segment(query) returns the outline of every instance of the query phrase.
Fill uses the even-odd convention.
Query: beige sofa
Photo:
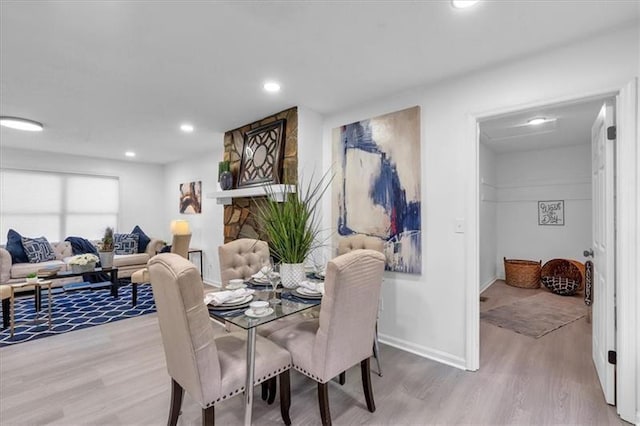
[[[23,282],[28,274],[50,266],[59,266],[61,271],[66,271],[71,269],[67,262],[73,256],[71,244],[68,241],[50,243],[56,256],[55,260],[37,263],[22,263],[12,264],[11,254],[4,248],[0,246],[0,284],[7,284]],[[133,272],[145,267],[150,258],[163,248],[163,241],[156,239],[151,239],[144,253],[140,253],[128,255],[115,255],[113,263],[114,267],[118,268],[118,278],[130,278]],[[71,280],[65,279],[53,284],[55,285],[62,285]]]

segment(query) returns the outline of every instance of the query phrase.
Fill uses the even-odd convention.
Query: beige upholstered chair
[[[338,255],[341,255],[357,249],[369,249],[377,251],[384,254],[384,242],[380,238],[359,234],[361,235],[354,235],[343,238],[339,241],[338,250]],[[378,370],[378,375],[382,377],[381,361],[379,347],[377,324],[376,322],[376,331],[375,333],[373,350]],[[345,379],[344,374],[340,374],[340,383],[344,385]]]
[[[168,253],[158,255],[151,259],[148,265],[163,343],[168,372],[172,380],[172,393],[168,424],[177,425],[184,390],[202,406],[203,424],[214,425],[214,405],[244,391],[246,372],[246,350],[245,333],[226,333],[219,337],[215,336],[214,327],[203,299],[204,289],[199,272],[191,262],[177,255]],[[291,358],[288,352],[266,339],[257,335],[255,361],[255,385],[279,374],[281,413],[285,424],[290,425],[289,410],[290,400],[289,373]]]
[[[356,364],[360,362],[366,403],[369,411],[374,412],[375,407],[370,377],[369,359],[372,354],[372,343],[374,336],[378,303],[384,268],[385,258],[381,253],[371,250],[356,250],[349,253],[339,256],[328,262],[325,277],[325,294],[322,301],[319,319],[308,320],[286,327],[271,334],[269,339],[288,350],[291,354],[294,368],[309,377],[318,382],[318,395],[323,426],[331,424],[328,396],[328,382],[334,377]]]
[[[241,238],[222,245],[218,248],[222,288],[225,288],[230,279],[248,279],[254,274],[258,272],[264,265],[269,263],[270,256],[268,244],[264,241],[245,238]]]
[[[188,258],[188,254],[189,246],[191,238],[191,234],[187,234],[183,235],[173,235],[172,243],[171,248],[171,252],[179,255],[185,258]],[[150,280],[148,268],[144,268],[134,272],[131,276],[131,282],[135,284],[140,284],[149,283]]]
[[[338,255],[341,255],[357,249],[368,249],[377,251],[383,254],[384,242],[379,238],[365,235],[357,234],[340,239],[338,246]]]

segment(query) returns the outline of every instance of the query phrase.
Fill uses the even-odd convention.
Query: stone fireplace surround
[[[298,148],[298,112],[297,107],[293,107],[230,131],[225,132],[224,139],[224,160],[230,161],[230,170],[234,177],[234,189],[237,188],[237,178],[239,173],[241,157],[245,133],[256,128],[280,119],[286,119],[284,145],[284,159],[282,163],[282,184],[297,184]],[[261,233],[255,218],[258,203],[263,202],[267,198],[260,197],[258,198],[234,198],[231,204],[224,207],[224,243],[240,238],[260,238]]]

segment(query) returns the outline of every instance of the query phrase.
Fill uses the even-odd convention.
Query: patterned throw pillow
[[[22,245],[30,263],[36,263],[54,260],[56,259],[56,257],[53,249],[45,237],[33,238],[22,237]]]
[[[139,238],[137,234],[114,234],[114,246],[115,254],[118,255],[136,254],[138,251],[138,238]]]
[[[151,240],[137,224],[131,232],[131,234],[137,234],[139,238],[138,239],[138,252],[142,253],[145,252],[147,247]]]
[[[579,286],[579,282],[577,281],[562,277],[556,276],[543,276],[541,279],[542,283],[551,291],[556,294],[563,296],[569,296],[574,295],[577,291]]]

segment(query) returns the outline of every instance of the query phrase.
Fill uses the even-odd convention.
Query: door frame
[[[620,129],[620,122],[626,124],[627,133],[619,132],[616,142],[616,180],[623,183],[616,185],[616,225],[617,231],[615,264],[616,276],[616,293],[626,295],[623,302],[619,299],[617,306],[618,382],[618,411],[625,420],[640,423],[640,401],[636,409],[636,399],[640,400],[640,392],[634,383],[640,377],[638,341],[635,335],[640,328],[640,292],[632,286],[640,277],[640,267],[635,260],[638,256],[639,235],[629,232],[635,228],[640,230],[640,198],[634,188],[640,187],[640,148],[636,148],[638,130],[630,120],[637,122],[640,118],[628,114],[634,101],[638,110],[637,79],[635,79],[635,101],[627,94],[627,105],[616,104],[616,124]],[[464,169],[468,171],[466,194],[466,211],[467,231],[465,239],[466,315],[466,341],[465,346],[466,370],[478,371],[480,350],[479,263],[480,252],[479,241],[480,222],[479,217],[480,190],[479,161],[479,124],[485,121],[521,111],[551,105],[569,104],[608,97],[620,98],[620,94],[629,89],[625,86],[594,91],[557,98],[549,98],[467,115],[468,126],[465,147]]]

